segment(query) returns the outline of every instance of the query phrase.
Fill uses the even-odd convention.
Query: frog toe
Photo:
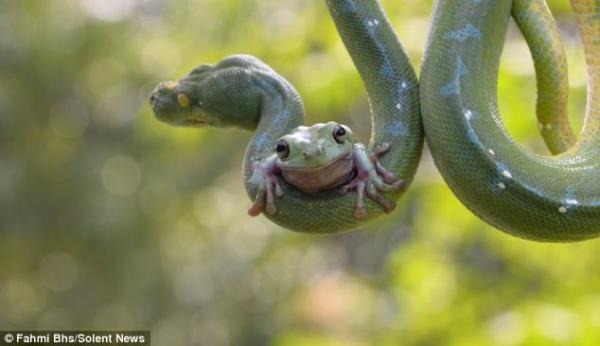
[[[404,180],[400,179],[396,179],[395,178],[393,182],[386,182],[385,179],[378,176],[373,176],[371,180],[374,185],[377,189],[377,190],[382,191],[388,192],[389,191],[401,191],[405,188],[406,184]]]
[[[382,176],[385,183],[392,184],[397,180],[394,174],[388,171],[384,173],[383,172]]]
[[[271,215],[272,215],[276,214],[277,210],[277,208],[274,203],[267,203],[266,210],[267,213]]]
[[[363,207],[356,207],[355,212],[354,210],[354,215],[356,219],[363,219],[367,217],[367,212],[365,208]]]
[[[260,214],[264,209],[265,204],[264,202],[264,198],[260,198],[258,196],[256,200],[248,210],[248,214],[253,217],[260,215]]]
[[[255,217],[259,215],[262,211],[262,208],[256,205],[252,205],[248,210],[248,214],[253,217]]]
[[[284,193],[282,188],[281,187],[281,186],[277,180],[275,180],[273,184],[274,186],[275,192],[275,196],[279,198],[282,197],[283,197]]]
[[[378,158],[382,156],[390,150],[391,146],[388,142],[385,142],[380,145],[374,150],[374,155]]]
[[[379,192],[371,190],[371,191],[367,190],[367,195],[370,199],[374,201],[382,207],[385,213],[389,213],[395,209],[396,205],[396,203],[383,197]]]
[[[390,185],[393,190],[398,191],[404,191],[406,188],[406,182],[403,180],[401,179],[396,181]]]

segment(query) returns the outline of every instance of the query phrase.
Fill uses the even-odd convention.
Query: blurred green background
[[[415,182],[394,213],[357,231],[333,236],[313,236],[294,233],[245,214],[250,202],[243,189],[241,174],[242,154],[252,134],[238,131],[179,129],[166,126],[153,119],[146,97],[158,81],[178,78],[201,63],[214,63],[229,54],[246,53],[260,57],[292,82],[304,97],[310,123],[335,119],[352,126],[364,142],[369,134],[368,106],[361,82],[335,31],[323,1],[315,0],[24,0],[0,1],[0,329],[151,329],[154,345],[274,345],[278,346],[367,345],[600,345],[600,243],[540,244],[511,237],[489,227],[466,210],[444,184],[426,151]],[[499,84],[500,106],[509,129],[520,142],[536,152],[546,152],[534,119],[535,82],[529,52],[514,25],[506,43]],[[411,0],[401,1],[383,0],[387,12],[418,70],[431,10],[431,1]],[[567,0],[550,0],[569,54],[573,123],[579,128],[585,100],[585,68],[576,26]]]

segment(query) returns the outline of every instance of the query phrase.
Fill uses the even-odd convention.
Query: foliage
[[[0,321],[0,329],[150,329],[155,345],[454,345],[592,345],[600,344],[600,278],[598,241],[569,244],[541,244],[510,237],[484,224],[463,207],[444,184],[426,153],[413,186],[394,213],[358,231],[332,236],[309,236],[283,230],[261,218],[249,218],[245,210],[249,205],[239,173],[244,148],[252,134],[242,132],[169,128],[153,119],[146,96],[157,82],[183,75],[200,63],[213,62],[236,52],[259,56],[295,84],[304,98],[310,123],[332,119],[349,124],[364,141],[369,134],[368,106],[361,83],[334,29],[323,1],[293,0],[116,0],[44,1],[0,1]],[[536,152],[545,152],[534,121],[535,80],[528,52],[514,26],[507,40],[499,85],[500,107],[515,138]],[[386,1],[382,2],[417,68],[427,32],[431,1]],[[567,0],[549,3],[559,19],[571,63],[572,114],[583,114],[585,84],[583,56]],[[575,116],[574,125],[581,126],[581,117]]]

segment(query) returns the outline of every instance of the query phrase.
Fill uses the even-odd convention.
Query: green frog
[[[275,197],[283,197],[283,191],[278,180],[278,176],[305,193],[311,193],[338,188],[343,195],[352,190],[356,190],[355,218],[366,218],[366,211],[364,207],[364,198],[365,194],[383,207],[387,213],[395,208],[395,203],[384,198],[379,192],[383,191],[400,190],[404,188],[404,181],[396,179],[393,173],[384,168],[378,159],[390,149],[389,143],[383,143],[370,155],[363,144],[357,143],[350,128],[335,122],[313,124],[311,127],[303,126],[297,127],[288,134],[283,136],[276,142],[273,155],[254,164],[254,170],[249,182],[259,187],[259,195],[249,211],[250,215],[255,216],[264,211],[270,214],[276,213]]]

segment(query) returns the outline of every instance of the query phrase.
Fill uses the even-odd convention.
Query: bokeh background
[[[17,0],[0,2],[0,329],[151,329],[154,345],[274,345],[279,346],[366,345],[600,345],[600,241],[567,244],[541,244],[514,238],[491,228],[467,211],[446,187],[426,151],[415,182],[394,213],[351,233],[329,236],[296,234],[245,213],[250,203],[243,189],[241,174],[242,154],[252,134],[233,130],[171,128],[153,119],[146,97],[158,81],[178,78],[201,63],[213,63],[232,53],[255,54],[289,79],[304,97],[310,123],[334,119],[352,126],[364,142],[369,134],[368,105],[361,82],[334,29],[323,0]],[[499,82],[500,106],[509,129],[522,144],[537,152],[547,152],[538,134],[534,117],[535,83],[530,54],[514,25],[508,34]],[[418,70],[431,10],[431,0],[382,1]],[[573,122],[579,129],[585,101],[585,68],[576,26],[567,0],[551,0],[549,5],[557,17],[569,55]]]

